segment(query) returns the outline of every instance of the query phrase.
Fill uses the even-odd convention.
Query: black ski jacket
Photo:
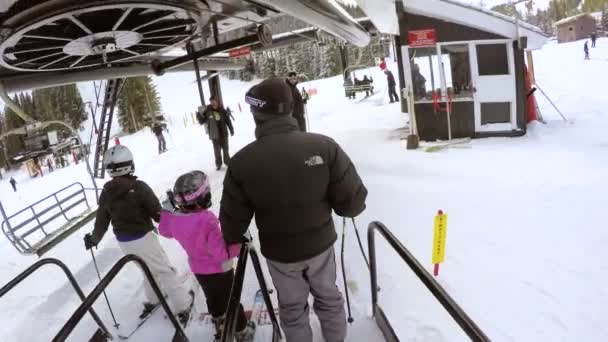
[[[202,126],[205,122],[208,126],[208,132],[210,140],[219,140],[223,141],[228,138],[228,130],[232,134],[234,134],[234,129],[229,115],[227,111],[223,108],[219,107],[216,109],[209,105],[201,115],[197,112],[197,119]]]
[[[257,140],[241,150],[232,158],[224,180],[223,196],[221,200],[220,219],[224,239],[229,243],[241,242],[253,216],[258,228],[262,254],[268,259],[286,263],[303,261],[320,254],[333,245],[337,237],[332,216],[332,208],[339,216],[354,217],[364,211],[367,191],[350,159],[335,141],[323,135],[300,132],[294,119],[287,115],[262,123],[256,130]]]
[[[92,235],[93,240],[96,244],[102,239],[108,228],[111,222],[115,233],[127,235],[136,235],[154,230],[152,220],[159,222],[160,218],[161,205],[153,191],[145,182],[137,180],[136,176],[122,176],[113,179],[105,184],[100,196],[99,205],[96,216],[95,226]]]
[[[305,108],[305,103],[300,92],[297,87],[297,85],[292,85],[287,79],[286,82],[290,87],[292,91],[292,95],[294,103],[294,107],[292,115],[296,120],[300,131],[306,132]]]
[[[156,124],[152,126],[152,132],[157,136],[158,136],[162,135],[163,131],[163,126],[161,124],[157,123]]]

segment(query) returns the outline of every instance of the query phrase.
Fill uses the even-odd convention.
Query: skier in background
[[[187,253],[190,267],[205,295],[208,310],[216,327],[216,337],[221,336],[225,320],[225,315],[229,300],[232,284],[234,279],[233,258],[238,256],[240,251],[240,244],[227,245],[223,240],[220,226],[216,215],[210,210],[211,204],[211,191],[208,176],[201,171],[193,171],[182,175],[175,181],[173,192],[169,192],[169,203],[164,203],[159,226],[159,233],[168,238],[175,238]],[[249,342],[253,340],[255,329],[255,323],[247,320],[242,305],[238,306],[235,338],[237,342]]]
[[[16,184],[18,183],[16,181],[12,176],[9,181],[15,193],[16,192],[17,192]]]
[[[301,131],[306,133],[307,128],[305,117],[305,102],[297,88],[298,81],[297,77],[297,73],[294,71],[290,71],[287,76],[286,82],[289,86],[292,92],[293,103],[293,107],[292,116],[297,120],[299,129]]]
[[[589,60],[590,59],[589,52],[588,41],[585,41],[584,46],[585,60]]]
[[[139,180],[133,175],[135,170],[132,153],[125,145],[117,145],[106,151],[103,163],[112,180],[105,184],[101,193],[93,232],[84,235],[84,245],[87,250],[97,246],[105,234],[111,224],[119,246],[125,255],[133,254],[139,257],[146,263],[162,291],[168,298],[170,303],[180,322],[185,323],[189,317],[189,309],[194,298],[192,293],[189,298],[183,284],[178,280],[177,271],[171,264],[160,242],[152,221],[160,222],[161,205],[153,190],[144,182]],[[158,299],[148,280],[144,277],[144,292],[146,300],[143,304],[143,310],[139,317],[143,319],[149,315],[159,303]]]
[[[166,141],[163,134],[163,124],[162,124],[157,121],[152,127],[152,130],[156,137],[158,141],[158,148],[159,154],[163,153],[167,151],[166,146]]]
[[[385,69],[385,74],[387,77],[388,93],[389,91],[390,103],[392,103],[400,100],[396,91],[396,82],[392,72],[387,69]]]
[[[257,224],[262,254],[266,257],[269,271],[277,290],[281,323],[287,342],[311,342],[313,338],[309,322],[308,298],[311,293],[314,300],[313,308],[321,323],[321,329],[326,342],[343,342],[346,336],[346,317],[343,297],[336,284],[336,269],[334,246],[337,236],[332,217],[332,209],[338,216],[355,217],[364,210],[367,191],[351,160],[335,141],[328,137],[299,131],[296,120],[290,115],[294,104],[291,90],[282,79],[267,79],[247,91],[246,102],[250,105],[256,126],[256,141],[239,151],[234,157],[225,176],[220,213],[220,221],[224,238],[228,244],[241,243],[254,215]]]
[[[48,158],[47,161],[47,167],[49,168],[49,172],[53,172],[54,171],[52,163],[52,158]]]
[[[596,46],[597,33],[596,32],[592,32],[594,33],[591,33],[590,37],[591,37],[592,44],[592,48],[595,48]]]
[[[197,113],[197,119],[201,125],[207,124],[208,133],[209,137],[212,141],[214,150],[215,158],[216,170],[220,170],[222,166],[222,153],[223,155],[223,162],[227,167],[230,161],[229,144],[228,130],[230,131],[230,135],[234,136],[234,129],[229,115],[225,109],[220,106],[218,100],[214,95],[209,98],[210,105],[206,107],[203,113]]]

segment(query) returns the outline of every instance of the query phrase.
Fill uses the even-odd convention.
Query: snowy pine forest
[[[282,77],[292,70],[297,72],[309,80],[331,77],[340,74],[342,69],[339,53],[342,42],[332,38],[327,35],[323,35],[322,42],[313,41],[305,42],[271,50],[267,50],[259,53],[254,52],[250,56],[244,57],[248,66],[243,70],[226,72],[225,76],[230,79],[235,80],[250,81],[256,78]],[[376,58],[388,55],[392,44],[391,40],[382,36],[372,38],[372,42],[364,48],[358,48],[348,45],[344,46],[348,52],[348,65],[360,67],[374,66]],[[280,17],[267,22],[274,35],[310,27],[305,23],[292,17]],[[351,9],[351,15],[356,18],[364,16]]]

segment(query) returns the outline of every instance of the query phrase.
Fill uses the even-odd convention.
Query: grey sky
[[[485,7],[490,8],[496,5],[502,4],[504,3],[508,3],[508,0],[483,0]],[[543,9],[547,8],[550,0],[534,0],[537,8]],[[479,0],[459,0],[459,1],[476,4],[479,4]],[[519,6],[523,6],[523,3],[522,5]]]

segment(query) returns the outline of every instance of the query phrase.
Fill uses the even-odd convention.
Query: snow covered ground
[[[449,215],[446,261],[437,280],[494,341],[608,341],[608,328],[602,324],[608,309],[608,290],[605,285],[608,271],[608,232],[601,226],[608,218],[602,199],[608,190],[608,139],[604,131],[608,124],[604,83],[608,76],[608,40],[600,39],[589,61],[583,61],[582,42],[548,46],[534,54],[538,83],[570,120],[566,124],[540,94],[536,96],[547,124],[532,123],[526,137],[476,140],[467,145],[433,153],[406,150],[398,130],[405,123],[397,104],[388,105],[382,75],[377,69],[370,70],[380,93],[364,101],[344,99],[338,77],[304,84],[319,91],[307,107],[312,131],[329,135],[341,144],[354,161],[369,190],[368,209],[356,220],[362,233],[371,220],[382,220],[430,271],[434,213],[440,208]],[[180,173],[198,168],[210,174],[215,207],[217,211],[224,171],[215,172],[211,145],[202,128],[183,116],[198,107],[198,97],[192,74],[170,74],[156,80],[165,111],[172,121],[167,139],[169,152],[157,156],[155,139],[148,129],[120,140],[135,151],[137,175],[150,184],[161,197]],[[377,238],[381,303],[402,341],[459,341],[468,339],[387,244]],[[79,303],[59,271],[49,266],[0,299],[0,341],[47,341],[55,335]],[[347,232],[346,260],[355,320],[347,341],[375,341],[380,338],[369,319],[370,307],[369,277],[352,232],[351,227]],[[74,181],[90,184],[83,165],[53,172],[42,179],[29,180],[26,175],[18,174],[19,192],[15,195],[6,180],[0,182],[0,199],[9,214]],[[126,325],[140,309],[141,278],[134,265],[129,265],[107,291],[118,321]],[[91,226],[82,229],[48,254],[67,263],[87,294],[98,282],[89,253],[83,249],[81,237]],[[242,98],[250,84],[223,80],[225,102],[234,110],[237,131],[230,143],[233,154],[253,139],[254,124]],[[0,240],[0,277],[5,283],[37,259],[19,255],[2,236]],[[122,255],[109,232],[96,253],[103,274]],[[159,318],[131,340],[148,341],[171,335],[169,322]],[[187,269],[185,256],[174,241],[163,240],[175,265],[184,273]],[[74,332],[72,341],[84,341],[92,335],[94,323],[87,315]],[[252,272],[248,274],[243,302],[248,306],[257,287]],[[94,306],[110,328],[112,319],[102,298]],[[204,300],[199,292],[197,310],[204,312]],[[341,221],[336,217],[336,225],[341,230]]]

